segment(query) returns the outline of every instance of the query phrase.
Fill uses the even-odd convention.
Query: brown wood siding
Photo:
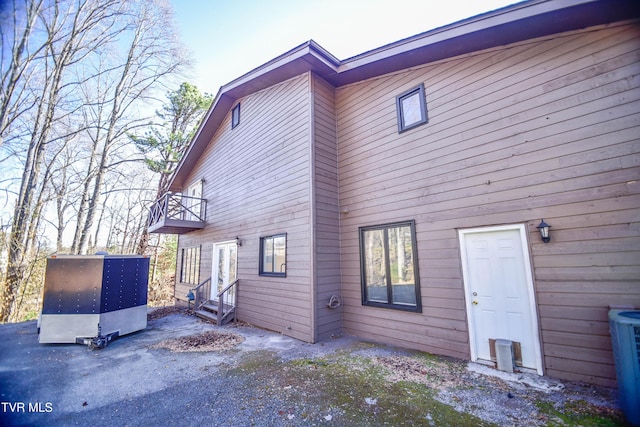
[[[325,339],[342,332],[342,308],[332,309],[327,306],[332,295],[341,296],[339,224],[337,153],[335,107],[335,89],[320,78],[313,76],[312,80],[313,106],[314,116],[313,135],[314,141],[313,145],[314,167],[313,175],[315,202],[315,222],[314,231],[315,253],[316,326],[317,340]]]
[[[202,244],[201,278],[211,277],[213,243],[240,238],[242,244],[238,249],[238,316],[241,320],[306,341],[311,341],[313,336],[311,319],[310,228],[310,134],[309,75],[302,75],[241,99],[241,123],[231,130],[230,114],[217,132],[189,177],[187,183],[204,178],[203,196],[207,201],[207,224],[205,229],[180,236],[179,248]],[[287,261],[285,278],[259,276],[259,237],[287,233]],[[185,287],[177,283],[176,298],[186,296]]]
[[[350,212],[341,214],[341,241],[345,331],[363,337],[461,358],[470,358],[458,235],[459,228],[522,223],[528,225],[545,372],[552,376],[608,385],[616,383],[607,323],[607,307],[611,304],[640,305],[640,29],[635,23],[587,30],[468,55],[336,89],[340,208]],[[358,226],[416,219],[423,313],[407,313],[362,306],[361,300]],[[421,83],[425,85],[429,123],[402,134],[397,133],[395,96]],[[542,244],[535,227],[543,217],[552,227],[552,243]]]

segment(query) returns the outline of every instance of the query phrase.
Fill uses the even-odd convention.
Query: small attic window
[[[232,113],[232,129],[239,125],[240,123],[240,103],[239,103],[233,108]]]
[[[398,132],[401,133],[428,122],[427,116],[426,101],[424,85],[420,83],[420,85],[401,94],[396,97],[396,103],[398,123]]]

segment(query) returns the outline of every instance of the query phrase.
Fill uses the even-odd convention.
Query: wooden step
[[[218,311],[218,304],[215,302],[207,302],[205,303],[200,305],[199,309],[208,311],[213,313],[217,313]],[[230,305],[225,304],[223,307],[223,314],[227,313],[227,312],[232,310],[234,307]]]
[[[195,311],[196,316],[206,320],[211,321],[217,324],[218,316],[218,303],[213,301],[207,301],[199,306]],[[224,305],[222,313],[221,325],[228,323],[233,319],[235,319],[235,308],[230,305]]]
[[[210,321],[214,323],[217,323],[217,314],[211,312],[206,310],[195,310],[195,315],[205,320]]]
[[[207,311],[211,313],[217,313],[218,311],[218,307],[217,303],[209,302],[206,303],[201,305],[200,308],[202,310]]]

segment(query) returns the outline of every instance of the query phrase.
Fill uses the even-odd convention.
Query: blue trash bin
[[[621,408],[627,420],[633,425],[640,426],[640,310],[609,310],[609,321],[619,394]]]

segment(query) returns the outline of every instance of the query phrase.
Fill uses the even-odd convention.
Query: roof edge
[[[640,15],[640,2],[633,0],[530,0],[517,3],[465,19],[400,40],[343,60],[338,59],[313,40],[303,43],[233,80],[220,88],[186,152],[169,182],[169,191],[180,191],[185,184],[186,177],[216,132],[230,109],[237,100],[295,76],[311,71],[336,87],[342,86],[419,65],[493,47],[578,29],[636,18]]]

